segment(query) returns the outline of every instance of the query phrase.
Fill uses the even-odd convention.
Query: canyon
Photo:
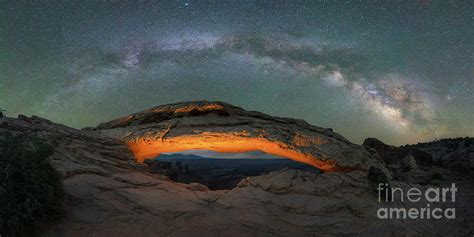
[[[454,154],[460,154],[462,164],[472,164],[474,159],[474,143],[463,142],[446,158],[435,149],[436,145],[423,148],[423,156],[368,140],[364,145],[354,144],[330,129],[313,126],[302,120],[275,117],[258,112],[250,111],[221,102],[195,101],[160,106],[81,130],[72,128],[35,116],[29,117],[21,115],[17,118],[0,117],[0,133],[34,134],[52,145],[56,149],[50,161],[62,175],[66,192],[65,214],[62,220],[47,227],[45,235],[50,236],[293,236],[381,236],[472,235],[474,231],[474,184],[472,168],[459,169]],[[220,152],[242,152],[259,150],[311,165],[323,171],[319,174],[290,169],[275,171],[265,175],[245,178],[232,190],[210,190],[204,185],[196,183],[186,184],[175,182],[162,175],[150,173],[144,160],[166,152],[175,152],[202,149]],[[427,205],[422,202],[414,204],[404,202],[380,203],[370,173],[374,170],[393,187],[399,187],[405,190],[415,187],[424,190],[434,186],[447,187],[456,182],[458,192],[455,203],[442,203],[438,205],[456,208],[456,220],[426,220],[383,220],[376,217],[379,207],[406,207]],[[433,158],[425,160],[426,154]],[[398,162],[387,162],[394,159]]]

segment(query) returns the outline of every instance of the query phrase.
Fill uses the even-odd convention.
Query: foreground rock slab
[[[198,184],[185,185],[168,181],[141,173],[118,173],[108,176],[102,176],[95,174],[81,174],[68,178],[65,183],[68,194],[66,219],[59,224],[52,227],[46,235],[51,236],[246,236],[397,236],[466,235],[472,231],[473,209],[472,203],[473,193],[466,190],[473,190],[472,181],[460,178],[455,180],[460,191],[456,205],[458,213],[457,220],[381,220],[376,217],[377,209],[387,205],[379,203],[376,196],[371,190],[364,173],[359,171],[342,174],[335,173],[318,175],[310,174],[294,170],[282,170],[263,176],[249,178],[242,181],[238,188],[228,191],[210,191]],[[428,187],[394,181],[393,185],[405,189],[412,187],[426,188]],[[412,206],[399,202],[387,206],[404,207]]]

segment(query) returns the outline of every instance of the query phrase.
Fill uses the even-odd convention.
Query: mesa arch
[[[127,144],[139,162],[147,158],[153,158],[164,152],[178,152],[188,150],[210,150],[218,152],[244,152],[257,150],[291,159],[314,166],[325,172],[340,172],[354,170],[367,170],[371,165],[384,169],[381,161],[362,146],[354,144],[330,129],[313,126],[302,120],[276,117],[253,111],[246,111],[241,108],[221,102],[195,101],[164,105],[156,107],[105,123],[100,124],[95,130],[102,134],[120,139]]]

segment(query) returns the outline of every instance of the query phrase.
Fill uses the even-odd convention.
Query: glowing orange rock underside
[[[194,135],[190,135],[167,138],[163,140],[159,139],[139,139],[139,141],[132,141],[127,144],[139,162],[143,162],[147,158],[152,158],[157,157],[160,153],[169,152],[177,152],[189,150],[210,150],[218,152],[233,152],[238,153],[259,150],[271,154],[288,158],[293,160],[311,165],[320,169],[326,172],[337,171],[338,169],[331,163],[320,161],[316,157],[289,149],[286,144],[268,140],[263,138],[253,138],[224,134],[219,134],[217,137],[215,134],[210,136]]]

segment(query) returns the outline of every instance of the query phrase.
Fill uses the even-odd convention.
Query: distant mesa
[[[161,154],[155,158],[159,160],[174,159],[182,159],[186,160],[201,159],[211,159],[213,158],[209,158],[196,155],[190,154]]]
[[[260,159],[258,160],[267,159],[287,159],[284,157],[276,156],[257,150],[258,151],[253,151],[241,153],[227,153],[217,152],[209,150],[187,150],[189,151],[184,151],[177,153],[161,153],[158,159],[173,159],[171,157],[180,157],[180,159]]]
[[[138,161],[143,162],[144,159],[156,157],[162,153],[182,152],[188,150],[207,150],[228,153],[239,153],[259,150],[266,153],[291,159],[308,164],[327,172],[337,172],[355,170],[367,170],[371,166],[375,166],[381,169],[385,169],[381,161],[363,146],[354,144],[330,129],[313,126],[302,120],[297,119],[276,117],[253,111],[247,111],[241,108],[222,102],[195,101],[193,102],[184,102],[159,106],[121,118],[100,124],[95,130],[105,135],[117,138],[127,143]]]

